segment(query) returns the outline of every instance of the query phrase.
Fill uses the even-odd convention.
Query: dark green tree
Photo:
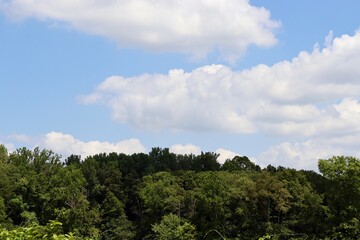
[[[240,157],[241,156],[235,156],[234,158],[230,160],[226,160],[224,164],[222,165],[221,170],[230,171],[240,171],[238,170],[247,171],[259,171],[261,170],[260,166],[257,165],[252,162],[248,157],[244,156]]]
[[[129,240],[134,239],[135,234],[135,230],[133,225],[127,218],[124,211],[124,207],[122,203],[111,191],[107,191],[106,196],[103,202],[102,202],[100,211],[101,215],[101,228],[100,239],[118,239]]]
[[[6,145],[0,144],[0,164],[4,164],[8,162],[8,151],[6,147],[4,146]]]

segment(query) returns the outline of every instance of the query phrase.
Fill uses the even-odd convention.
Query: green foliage
[[[328,189],[325,195],[328,201],[330,212],[328,220],[330,224],[334,226],[335,231],[346,232],[350,231],[351,226],[356,226],[360,219],[360,160],[353,157],[335,156],[326,160],[319,160],[319,170],[329,181],[327,185]]]
[[[6,222],[6,208],[4,200],[4,198],[0,196],[0,226]]]
[[[167,172],[160,172],[155,174],[147,176],[143,178],[143,187],[140,189],[139,194],[144,203],[145,211],[154,218],[156,216],[160,216],[164,213],[176,213],[180,212],[184,201],[185,196],[185,192],[183,188],[178,184],[176,177]]]
[[[239,239],[243,240],[264,239],[359,239],[360,185],[360,162],[357,158],[340,156],[318,161],[320,173],[270,166],[262,170],[246,157],[235,157],[221,166],[217,161],[218,155],[214,153],[202,153],[198,155],[178,155],[171,153],[169,149],[153,148],[149,154],[142,153],[130,155],[117,153],[91,155],[82,162],[80,156],[72,155],[62,163],[59,155],[48,150],[20,148],[9,154],[4,146],[0,144],[0,239],[161,239],[199,239],[204,236],[208,239]]]
[[[250,159],[245,156],[239,157],[241,156],[235,156],[234,158],[230,160],[226,160],[224,164],[222,165],[221,169],[227,171],[259,171],[261,170],[260,166],[256,165],[252,162],[251,163]]]
[[[154,224],[152,227],[153,232],[154,232],[156,237],[154,238],[157,240],[192,240],[196,239],[196,231],[195,226],[179,217],[173,214],[169,214],[164,216],[159,224]]]
[[[46,226],[35,225],[27,227],[18,227],[12,230],[0,229],[0,239],[9,240],[34,240],[38,239],[51,240],[71,240],[82,239],[84,238],[77,237],[72,233],[62,234],[62,223],[54,221],[50,221]]]
[[[117,239],[130,240],[134,238],[135,234],[135,230],[132,223],[127,219],[124,211],[124,207],[120,200],[116,198],[116,197],[112,192],[108,191],[100,209],[102,222],[101,229],[101,233],[100,235],[101,239]]]
[[[263,240],[269,239],[273,238],[269,235],[265,235],[265,236],[259,238],[258,240]]]
[[[8,151],[6,147],[2,144],[0,144],[0,164],[4,164],[7,163],[8,159]]]

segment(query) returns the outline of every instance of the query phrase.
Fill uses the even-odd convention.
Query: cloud
[[[233,74],[229,68],[219,65],[212,65],[197,69],[190,73],[186,73],[182,70],[171,70],[168,75],[156,74],[153,75],[147,74],[131,78],[126,78],[118,76],[114,76],[107,79],[101,83],[93,94],[82,98],[83,103],[101,103],[105,104],[111,108],[115,119],[121,122],[126,122],[138,128],[154,130],[168,129],[181,130],[186,129],[199,131],[211,131],[215,129],[224,131],[251,132],[255,131],[255,127],[240,110],[245,103],[237,102],[236,97],[231,93],[232,89],[233,80],[231,76]]]
[[[7,138],[13,141],[25,143],[28,143],[32,141],[30,140],[32,140],[30,136],[23,134],[12,134],[7,137]]]
[[[172,152],[176,154],[192,154],[197,155],[201,154],[201,148],[198,146],[197,146],[190,144],[176,144],[170,147],[170,152]]]
[[[174,0],[157,0],[156,2],[147,0],[130,1],[122,0],[97,0],[93,1],[79,0],[64,0],[60,1],[50,0],[46,1],[40,0],[25,1],[21,0],[0,1],[0,10],[6,15],[13,19],[35,18],[40,20],[53,22],[74,28],[90,34],[100,35],[116,41],[120,47],[128,47],[141,48],[156,52],[160,51],[189,53],[196,57],[201,57],[215,49],[220,51],[224,57],[233,60],[237,58],[251,45],[266,47],[274,45],[276,41],[273,31],[280,26],[279,22],[272,20],[268,10],[250,5],[249,0],[199,0],[195,1],[191,0],[178,1]]]
[[[354,133],[356,134],[329,138],[324,137],[309,139],[302,142],[285,142],[271,147],[257,156],[256,161],[260,163],[260,165],[264,167],[270,164],[277,166],[279,165],[298,169],[317,170],[317,161],[320,159],[327,159],[333,156],[345,155],[358,157],[360,154],[359,146],[360,146],[360,133]]]
[[[324,43],[326,47],[331,47],[333,40],[333,31],[331,30],[328,34],[325,39],[325,42]]]
[[[224,162],[229,159],[230,159],[230,160],[234,158],[236,156],[240,156],[240,155],[234,152],[221,148],[220,148],[215,151],[215,152],[219,154],[219,155],[218,159],[217,159],[220,164],[226,163]]]
[[[75,138],[72,135],[59,132],[50,132],[45,135],[38,144],[39,145],[45,148],[50,149],[57,153],[59,153],[66,157],[72,154],[79,155],[84,157],[101,153],[121,152],[122,153],[129,154],[141,152],[145,152],[145,148],[138,139],[133,139],[125,140],[115,143],[95,141],[91,141],[85,142]]]
[[[87,96],[82,97],[82,101],[87,104],[99,103],[108,106],[112,111],[114,119],[131,125],[138,129],[158,130],[167,129],[197,131],[211,131],[245,133],[251,133],[260,132],[272,135],[310,137],[326,135],[344,135],[360,131],[360,105],[358,99],[360,95],[360,31],[353,36],[344,35],[333,40],[331,45],[322,49],[317,48],[310,52],[302,52],[292,60],[280,62],[272,66],[260,65],[240,71],[234,71],[223,65],[211,65],[202,67],[189,72],[178,69],[170,70],[168,74],[145,74],[128,78],[119,76],[109,77],[98,86],[95,91]]]

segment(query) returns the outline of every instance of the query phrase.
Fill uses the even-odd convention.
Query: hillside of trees
[[[261,168],[245,157],[237,156],[221,165],[217,162],[218,154],[208,152],[197,155],[181,155],[172,153],[166,148],[154,148],[147,154],[141,153],[129,155],[120,153],[100,154],[83,158],[74,154],[64,160],[57,154],[49,150],[20,148],[9,154],[4,145],[0,145],[0,239],[157,239],[162,240],[179,239],[183,240],[198,239],[309,239],[360,239],[360,160],[354,157],[336,156],[318,162],[319,172],[300,170],[270,166]]]

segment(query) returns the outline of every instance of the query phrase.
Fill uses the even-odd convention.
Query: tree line
[[[318,161],[319,172],[292,169],[279,166],[269,166],[262,168],[251,161],[245,156],[237,156],[228,160],[222,165],[217,162],[218,154],[210,152],[185,155],[171,153],[168,148],[153,148],[148,154],[140,153],[129,155],[121,153],[98,154],[81,159],[79,155],[72,155],[61,162],[61,156],[49,150],[37,148],[33,150],[20,148],[10,154],[4,145],[0,145],[0,239],[157,239],[161,240],[174,239],[188,240],[195,239],[333,239],[360,239],[360,160],[354,157],[338,156]]]

